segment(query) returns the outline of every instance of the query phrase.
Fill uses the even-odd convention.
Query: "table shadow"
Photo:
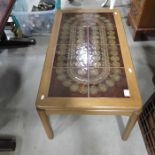
[[[12,109],[10,109],[11,105],[11,101],[18,91],[20,87],[21,83],[21,75],[17,69],[13,68],[7,68],[0,76],[0,119],[0,128],[5,126],[11,119],[12,121],[12,119],[14,115],[16,110]]]
[[[119,128],[120,133],[121,137],[123,132],[124,131],[125,127],[123,120],[121,116],[117,116],[115,117]]]
[[[64,115],[60,116],[56,116],[55,118],[56,118],[54,122],[53,120],[52,127],[53,125],[54,135],[55,137],[61,134],[66,130],[68,130],[66,129],[70,127],[81,117],[79,116],[71,116]]]

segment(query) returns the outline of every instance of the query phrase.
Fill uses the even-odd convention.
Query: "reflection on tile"
[[[61,45],[57,45],[55,58],[54,61],[54,67],[88,67],[86,66],[95,67],[124,67],[120,49],[120,46],[116,45],[102,45],[98,44],[94,45],[90,44],[88,47],[87,44],[82,44],[84,45],[79,46],[75,44],[59,44]]]
[[[54,66],[57,67],[87,67],[88,65],[88,55],[87,48],[86,44],[81,45],[79,46],[75,44],[60,44],[62,45],[57,45],[56,54],[54,60]]]
[[[123,64],[122,56],[121,55],[120,46],[116,45],[100,45],[98,44],[94,45],[90,44],[88,50],[88,62],[89,60],[88,66],[93,67],[121,67],[125,66]]]
[[[54,65],[51,81],[49,93],[49,97],[124,97],[124,89],[127,90],[128,89],[127,84],[125,73],[123,67],[124,67],[120,49],[118,36],[113,16],[113,13],[64,13],[62,18],[57,45],[53,67]]]
[[[53,68],[52,76],[50,85],[49,94],[50,97],[87,97],[88,95],[88,69],[86,68],[74,68],[68,67],[66,68]]]
[[[124,94],[124,90],[128,90],[127,82],[126,79],[125,72],[123,68],[111,68],[105,67],[103,68],[89,68],[89,93],[90,97],[126,97]]]

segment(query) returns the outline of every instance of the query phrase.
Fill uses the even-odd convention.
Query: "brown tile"
[[[124,90],[128,89],[127,84],[125,73],[123,68],[118,68],[124,66],[119,45],[119,41],[115,23],[113,16],[113,13],[64,13],[62,18],[57,45],[53,68],[49,93],[49,96],[58,97],[88,97],[90,94],[90,97],[124,97]]]
[[[105,26],[103,22],[103,26],[99,26],[101,25],[95,27],[93,26],[94,27],[89,27],[89,44],[94,44],[92,45],[101,44],[106,44],[111,45],[120,44],[119,41],[117,31],[114,25],[112,24],[106,25]]]
[[[115,21],[114,23],[113,13],[64,13],[62,19],[60,27],[58,40],[58,44],[74,44],[87,43],[88,41],[92,44],[97,43],[95,42],[102,44],[119,44],[116,28]],[[100,39],[95,39],[98,38]]]
[[[63,13],[62,20],[62,24],[67,22],[67,23],[71,24],[76,23],[77,26],[88,26],[94,24],[92,25],[96,25],[97,21],[104,22],[104,23],[108,23],[110,22],[115,25],[113,14],[114,13]]]
[[[51,80],[50,85],[49,93],[49,97],[88,97],[88,69],[86,68],[73,68],[66,67],[68,68],[53,68]]]
[[[124,95],[124,90],[127,90],[128,92],[128,87],[126,79],[125,72],[123,68],[111,68],[105,67],[103,68],[89,68],[89,96],[92,97],[114,97],[118,98],[120,97],[124,98],[125,97],[130,97]]]
[[[72,44],[59,44],[61,45],[57,45],[56,52],[54,60],[54,66],[57,67],[87,67],[88,65],[88,56],[87,45],[85,44],[78,45]]]
[[[99,17],[101,21],[101,22],[108,23],[110,22],[111,23],[115,26],[115,23],[113,13],[98,13]]]
[[[59,35],[57,44],[78,44],[78,45],[82,44],[86,44],[88,41],[88,28],[86,27],[80,27],[76,26],[68,25],[67,26],[61,25],[61,27],[59,31]]]
[[[121,53],[120,48],[120,46],[116,45],[102,45],[98,44],[94,45],[90,44],[88,50],[88,63],[89,61],[88,66],[91,67],[122,67],[124,66]]]

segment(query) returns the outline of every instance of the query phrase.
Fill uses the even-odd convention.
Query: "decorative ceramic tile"
[[[64,13],[62,17],[55,56],[54,61],[49,93],[49,97],[129,97],[129,93],[126,92],[129,92],[127,84],[121,52],[118,36],[112,12],[111,13]]]
[[[59,44],[56,49],[56,53],[54,61],[54,67],[84,67],[88,66],[93,67],[124,67],[120,49],[120,46],[116,45],[100,45],[98,44],[94,45],[90,44],[89,47],[85,44],[78,46],[74,44]]]
[[[77,26],[88,27],[97,26],[100,22],[100,24],[107,23],[112,23],[114,26],[115,28],[114,16],[113,18],[113,13],[63,13],[62,22],[63,25],[65,23],[71,26]]]
[[[94,45],[99,44],[103,45],[102,44],[114,45],[119,44],[118,35],[117,36],[117,31],[113,25],[114,24],[108,24],[110,25],[106,24],[104,26],[104,23],[101,25],[90,27],[89,28],[88,38],[89,40],[89,44],[93,44]]]
[[[123,68],[111,68],[106,67],[102,68],[89,68],[89,96],[92,97],[128,97],[130,96],[125,94],[125,90],[128,90],[127,82],[126,79],[125,72]]]
[[[87,67],[88,65],[88,52],[87,48],[88,49],[86,44],[82,44],[79,46],[75,44],[59,44],[56,49],[56,53],[54,61],[54,66],[57,67]]]
[[[124,67],[124,66],[121,54],[120,46],[116,45],[100,45],[98,44],[94,45],[90,44],[88,48],[88,66],[93,67]]]
[[[66,68],[62,67],[56,68],[58,67],[54,68],[53,69],[51,83],[50,89],[49,92],[49,96],[58,97],[130,97],[125,94],[125,91],[129,89],[128,88],[125,73],[123,68],[110,68],[106,67],[100,68],[90,68],[92,67],[86,68],[80,68],[68,67]]]
[[[65,13],[67,14],[63,14],[62,21],[60,27],[59,37],[58,40],[58,44],[81,44],[85,43],[98,44],[119,44],[119,42],[117,32],[114,21],[112,13],[101,13],[95,14],[97,13],[87,14],[89,13],[81,14],[83,13],[75,14],[76,13],[71,14]]]
[[[71,68],[67,67],[69,68],[53,68],[52,76],[51,81],[51,83],[49,91],[49,96],[56,97],[88,97],[88,68]]]
[[[65,23],[63,24],[62,24],[59,32],[58,43],[56,44],[78,44],[76,45],[84,44],[88,42],[88,27],[83,27],[73,26],[69,24],[69,25]]]

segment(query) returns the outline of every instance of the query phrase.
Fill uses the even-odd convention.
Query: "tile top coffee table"
[[[48,115],[53,114],[83,114],[94,115],[98,114],[109,115],[124,115],[129,116],[129,120],[122,137],[125,141],[127,139],[138,118],[142,106],[141,99],[132,63],[128,46],[119,11],[106,9],[86,10],[79,9],[77,10],[63,10],[57,11],[54,22],[53,28],[45,61],[40,85],[36,103],[36,107],[44,128],[49,138],[53,138],[53,132],[48,120]]]

